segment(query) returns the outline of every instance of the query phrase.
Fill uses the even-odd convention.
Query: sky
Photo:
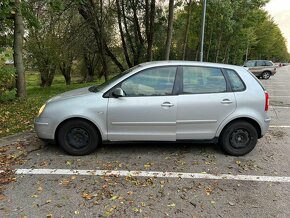
[[[290,0],[270,0],[270,1],[265,7],[265,8],[273,18],[275,22],[279,27],[280,29],[287,41],[287,46],[289,54],[290,52]]]

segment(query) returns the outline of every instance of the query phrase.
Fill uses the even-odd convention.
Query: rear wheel
[[[271,73],[267,71],[262,73],[262,78],[265,79],[269,79],[271,75]]]
[[[94,125],[84,120],[77,119],[75,120],[71,120],[64,123],[60,128],[58,132],[58,137],[57,137],[59,145],[68,153],[72,155],[86,155],[92,153],[97,147],[99,143],[100,139],[99,135]]]
[[[257,143],[258,135],[257,131],[253,125],[245,121],[238,121],[232,123],[226,127],[223,131],[220,139],[220,143],[224,151],[229,154],[235,156],[241,156],[246,154],[252,151],[256,145]]]

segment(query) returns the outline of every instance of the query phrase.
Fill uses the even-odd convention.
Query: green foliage
[[[285,39],[281,33],[279,27],[275,24],[270,16],[262,8],[269,0],[258,0],[252,1],[238,0],[234,1],[230,0],[208,0],[207,6],[206,23],[204,49],[204,61],[215,62],[228,63],[241,65],[246,59],[269,59],[275,61],[280,61],[287,60],[289,55],[287,51]],[[202,5],[193,0],[191,21],[187,51],[187,60],[199,60],[199,54],[200,50],[199,46],[201,18],[201,13]],[[176,60],[182,57],[180,46],[183,44],[187,13],[187,7],[185,6],[184,10],[179,10],[176,16],[175,22],[174,41],[175,49],[174,49]]]
[[[11,66],[6,66],[5,63],[8,59],[10,62],[11,58],[11,50],[9,49],[5,49],[0,55],[0,102],[11,100],[13,100],[15,97],[16,92],[15,85],[15,71],[13,67]]]
[[[60,93],[74,89],[79,88],[95,85],[97,83],[77,83],[80,78],[75,78],[75,79],[70,86],[65,86],[64,78],[59,74],[55,76],[54,84],[50,87],[43,88],[39,87],[39,76],[37,72],[27,72],[27,92],[28,96],[26,100],[21,100],[17,99],[12,101],[1,102],[0,111],[0,137],[2,137],[20,132],[31,130],[33,129],[33,121],[38,112],[39,108],[50,98]],[[104,81],[98,81],[99,84]]]
[[[0,94],[0,103],[1,103],[14,100],[16,97],[15,98],[16,94],[16,88],[11,89],[13,90],[6,90]]]
[[[0,93],[1,95],[4,91],[12,89],[14,86],[15,76],[15,72],[14,68],[4,66],[0,66]]]

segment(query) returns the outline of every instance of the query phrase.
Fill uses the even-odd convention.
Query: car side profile
[[[244,67],[246,67],[255,75],[259,78],[265,79],[269,79],[271,75],[272,76],[276,74],[277,67],[275,65],[272,61],[264,60],[248,60],[244,65]]]
[[[50,99],[41,108],[35,120],[35,129],[39,138],[46,140],[53,140],[58,144],[68,153],[72,155],[85,155],[94,151],[100,143],[105,142],[124,141],[205,141],[218,142],[227,154],[238,156],[247,154],[256,147],[257,142],[268,130],[270,119],[267,114],[269,99],[268,93],[264,89],[257,78],[244,68],[239,66],[185,61],[161,61],[140,64],[126,71],[101,85],[78,89],[64,93]]]

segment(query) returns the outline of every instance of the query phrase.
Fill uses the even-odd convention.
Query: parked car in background
[[[67,92],[50,99],[41,108],[35,122],[36,132],[39,138],[47,140],[54,140],[68,153],[74,155],[84,155],[93,152],[101,142],[128,141],[203,141],[220,143],[223,149],[229,154],[237,156],[246,154],[253,150],[257,142],[268,130],[270,119],[267,114],[269,103],[269,96],[258,79],[243,67],[230,65],[183,61],[163,61],[139,64],[101,85],[79,89]]]
[[[251,72],[259,78],[268,79],[276,73],[277,68],[273,62],[268,60],[248,60],[244,65],[244,67],[248,68]]]

